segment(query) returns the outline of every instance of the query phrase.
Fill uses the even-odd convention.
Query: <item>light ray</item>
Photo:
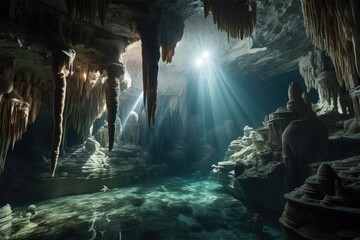
[[[124,129],[130,116],[132,112],[134,112],[138,113],[140,109],[141,105],[142,104],[140,104],[143,97],[143,92],[141,92],[141,93],[132,107],[129,112],[122,125],[121,131],[120,132],[120,136],[122,136],[123,132]]]
[[[226,75],[222,69],[210,55],[207,55],[207,58],[202,65],[198,67],[199,74],[197,80],[197,92],[198,106],[204,120],[207,124],[204,128],[204,133],[214,128],[218,149],[223,140],[218,134],[217,129],[218,126],[224,126],[224,120],[232,120],[239,131],[246,125],[254,126],[253,123],[257,121],[255,109],[252,108],[247,105],[256,106],[253,96],[241,89],[240,84],[235,83],[228,75]]]

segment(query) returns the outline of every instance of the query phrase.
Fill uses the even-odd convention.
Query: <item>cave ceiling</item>
[[[298,58],[309,50],[313,46],[306,36],[304,27],[300,1],[294,0],[275,0],[257,1],[257,21],[251,38],[242,40],[229,38],[225,32],[218,31],[211,16],[205,19],[202,1],[184,0],[157,0],[156,4],[161,11],[180,15],[185,21],[184,33],[182,39],[175,50],[175,55],[173,61],[170,65],[160,64],[160,70],[171,71],[182,74],[188,72],[193,60],[202,49],[207,48],[213,55],[216,62],[220,63],[230,71],[255,78],[263,79],[296,69]],[[144,4],[144,1],[112,1],[106,12],[104,25],[102,26],[98,16],[91,24],[87,21],[74,20],[70,31],[84,32],[88,41],[93,41],[92,45],[88,43],[77,46],[76,42],[81,40],[72,39],[73,44],[78,53],[77,58],[87,62],[96,62],[105,61],[106,50],[101,49],[101,45],[109,45],[112,40],[129,43],[139,39],[139,35],[136,29],[136,23],[143,17],[143,13],[149,11]],[[3,23],[1,27],[0,44],[3,55],[16,55],[18,66],[32,66],[40,79],[50,79],[49,39],[57,38],[48,33],[51,23],[44,23],[31,20],[36,26],[27,27],[23,22],[28,20],[23,18],[14,23]],[[33,1],[38,10],[59,16],[66,26],[66,1]],[[80,35],[76,38],[85,38]],[[117,50],[121,51],[124,45]],[[70,23],[66,28],[70,28]],[[161,85],[161,75],[159,79]]]
[[[54,176],[60,147],[66,145],[68,130],[73,126],[83,140],[87,139],[91,125],[107,108],[108,113],[109,141],[113,141],[120,92],[128,91],[131,83],[136,91],[130,90],[125,100],[136,97],[142,91],[149,126],[154,125],[158,96],[167,96],[167,102],[172,111],[185,104],[188,77],[196,68],[195,59],[207,50],[213,64],[234,76],[245,76],[262,80],[296,69],[299,57],[313,47],[305,34],[300,2],[296,0],[238,1],[188,0],[17,0],[3,0],[0,12],[0,69],[4,83],[0,90],[1,96],[4,92],[6,98],[2,103],[7,106],[2,113],[11,114],[12,105],[16,105],[23,114],[15,115],[24,120],[23,128],[14,127],[16,131],[5,137],[4,149],[9,148],[10,137],[14,143],[26,129],[28,113],[32,116],[30,123],[35,121],[40,104],[53,108],[54,126],[51,162]],[[6,159],[5,155],[0,157],[1,162]],[[14,124],[12,120],[3,126]]]
[[[298,58],[309,51],[313,46],[311,42],[306,35],[303,20],[300,1],[294,0],[267,0],[265,1],[257,1],[257,20],[254,31],[251,38],[240,40],[241,39],[228,38],[227,33],[219,31],[216,25],[214,25],[212,17],[204,18],[202,9],[198,9],[185,20],[185,26],[183,38],[176,49],[176,53],[170,66],[164,66],[164,68],[170,68],[172,64],[179,71],[186,65],[185,72],[193,66],[194,61],[191,61],[205,49],[209,51],[216,62],[235,74],[263,80],[272,77],[297,69]]]

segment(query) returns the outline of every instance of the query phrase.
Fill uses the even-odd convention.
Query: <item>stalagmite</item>
[[[70,48],[69,52],[61,50],[54,50],[52,54],[52,63],[54,82],[55,86],[54,93],[53,110],[54,120],[53,141],[51,155],[51,175],[54,177],[59,155],[62,138],[63,130],[63,114],[65,106],[66,88],[66,79],[73,71],[73,63],[76,54],[74,50]]]
[[[151,119],[154,125],[154,117],[157,104],[157,87],[158,81],[157,77],[158,71],[158,62],[160,58],[160,54],[159,50],[160,44],[160,31],[158,21],[155,17],[150,19],[145,23],[141,24],[138,28],[142,43],[142,53],[143,81],[144,103],[147,102],[147,108],[148,122],[150,126]]]
[[[108,124],[109,144],[109,151],[111,151],[113,147],[114,141],[115,127],[118,104],[118,99],[120,91],[120,83],[122,80],[124,76],[124,67],[122,64],[118,63],[113,63],[108,66],[108,77],[106,89],[106,103],[108,112],[107,119]]]
[[[337,105],[340,88],[339,84],[336,80],[336,76],[334,71],[324,71],[320,73],[316,79],[317,89],[319,90],[320,100],[323,101],[327,101],[329,105],[333,104],[333,108],[336,112],[337,110]]]
[[[317,161],[326,150],[327,146],[328,133],[325,124],[316,118],[316,114],[313,112],[309,103],[307,94],[303,94],[300,85],[296,83],[290,83],[288,91],[289,100],[287,104],[288,109],[296,114],[297,120],[291,121],[282,134],[282,139],[283,157],[285,165],[285,181],[287,190],[291,190],[295,187],[297,187],[303,183],[303,174],[301,170],[305,164]]]
[[[269,130],[269,142],[270,142],[275,145],[280,146],[282,145],[282,135],[284,131],[289,124],[292,120],[296,119],[296,115],[292,112],[286,108],[280,107],[274,112],[270,114],[269,113],[269,118],[265,123]]]
[[[256,0],[244,0],[230,1],[208,0],[204,0],[204,9],[205,17],[209,16],[209,12],[212,12],[214,23],[218,25],[218,29],[222,30],[227,32],[229,37],[235,38],[239,38],[250,37],[253,31],[256,21]]]

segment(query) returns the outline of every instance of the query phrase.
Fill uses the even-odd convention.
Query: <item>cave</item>
[[[8,0],[2,0],[0,11],[0,183],[0,240],[75,240],[79,239],[110,240],[250,239],[254,240],[307,239],[360,240],[360,2],[356,0]]]

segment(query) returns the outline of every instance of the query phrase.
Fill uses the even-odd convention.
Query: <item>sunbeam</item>
[[[219,134],[216,130],[218,126],[223,126],[227,123],[231,122],[240,130],[246,125],[250,125],[254,126],[256,121],[256,113],[248,106],[256,106],[250,95],[242,89],[240,84],[236,82],[227,75],[216,61],[215,56],[210,55],[208,51],[203,51],[199,58],[195,59],[198,72],[196,80],[197,107],[202,116],[205,123],[203,127],[204,137],[206,132],[210,129],[215,129],[215,135],[218,147],[222,144],[224,140],[231,141],[234,136],[229,135],[228,133],[225,140],[223,136],[219,136]]]
[[[134,112],[138,114],[140,113],[141,105],[140,103],[143,101],[141,101],[143,98],[143,92],[141,92],[141,93],[134,104],[133,105],[126,117],[122,125],[121,131],[120,132],[120,136],[124,135],[123,134],[123,129],[125,129],[127,122],[129,118]]]

